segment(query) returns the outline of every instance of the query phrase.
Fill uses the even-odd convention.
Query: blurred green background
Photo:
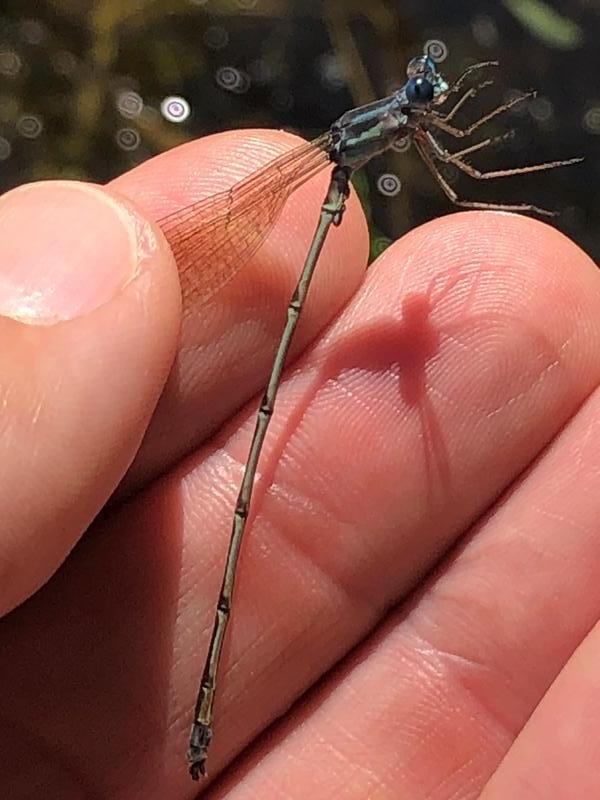
[[[496,86],[484,93],[462,113],[465,122],[520,89],[538,88],[539,98],[492,124],[492,133],[515,127],[516,136],[500,147],[475,155],[473,162],[486,169],[585,155],[585,164],[554,172],[478,184],[449,167],[448,176],[464,198],[534,203],[563,211],[555,223],[597,259],[600,255],[598,176],[600,169],[600,52],[600,0],[227,0],[2,0],[0,15],[0,187],[2,191],[30,180],[63,177],[104,181],[185,140],[233,127],[282,127],[312,138],[347,109],[388,93],[404,82],[406,61],[427,48],[439,59],[448,78],[456,77],[465,66],[479,60],[498,59],[501,63]],[[371,164],[356,182],[370,217],[374,252],[416,224],[453,210],[414,152],[392,152]],[[400,191],[393,197],[379,191],[381,175],[397,175]]]

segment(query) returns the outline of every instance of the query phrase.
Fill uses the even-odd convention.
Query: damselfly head
[[[413,58],[408,64],[407,69],[408,80],[404,88],[405,95],[410,105],[426,105],[442,98],[449,89],[449,85],[437,69],[437,63],[429,56],[424,55]]]
[[[437,75],[437,64],[430,56],[424,55],[423,55],[412,58],[407,65],[407,75],[408,79],[420,76],[430,77]]]

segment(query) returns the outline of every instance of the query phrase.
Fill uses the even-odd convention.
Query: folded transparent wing
[[[330,162],[328,153],[331,145],[330,134],[325,134],[310,142],[299,146],[281,155],[227,190],[194,203],[160,219],[159,223],[173,251],[180,273],[184,297],[196,303],[209,299],[244,266],[261,245],[277,219],[287,199],[295,189]]]

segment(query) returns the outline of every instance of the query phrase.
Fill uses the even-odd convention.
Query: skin
[[[587,256],[556,230],[535,220],[504,214],[472,212],[449,215],[411,232],[382,255],[365,276],[368,231],[354,196],[345,220],[326,245],[263,455],[248,538],[245,542],[218,694],[216,729],[209,761],[211,782],[192,784],[184,760],[196,688],[212,621],[232,509],[253,425],[257,391],[266,378],[286,301],[313,228],[328,176],[319,175],[292,197],[268,242],[239,275],[207,303],[181,304],[175,264],[153,220],[197,197],[228,186],[296,141],[276,132],[244,132],[207,138],[158,157],[105,187],[89,187],[90,203],[125,205],[153,243],[134,276],[93,310],[52,325],[1,317],[0,558],[1,793],[16,800],[36,797],[138,799],[226,798],[488,800],[593,797],[600,795],[600,583],[596,572],[600,556],[600,274]],[[108,222],[93,249],[96,213],[82,210],[81,189],[50,182],[0,200],[0,268],[44,255],[51,270],[78,264],[70,296],[89,291],[84,277],[124,257]],[[30,220],[57,208],[54,222],[32,233]]]

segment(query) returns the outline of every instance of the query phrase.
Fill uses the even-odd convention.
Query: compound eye
[[[431,74],[435,74],[437,71],[437,66],[431,57],[424,55],[413,58],[409,63],[407,67],[407,76],[410,78],[420,75]]]
[[[432,83],[426,78],[421,76],[411,78],[406,85],[406,96],[409,104],[426,104],[430,102],[434,99],[434,88]]]

